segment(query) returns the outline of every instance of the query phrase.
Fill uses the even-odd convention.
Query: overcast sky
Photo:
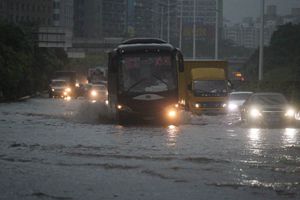
[[[223,0],[224,8],[224,16],[225,18],[230,20],[233,22],[240,22],[243,17],[253,16],[256,17],[259,15],[260,9],[260,0]],[[277,8],[279,14],[286,14],[290,13],[291,8],[295,7],[299,7],[300,9],[300,0],[265,0],[266,4],[269,5],[271,4],[279,6]]]

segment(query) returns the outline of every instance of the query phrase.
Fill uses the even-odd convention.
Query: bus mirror
[[[187,88],[189,91],[192,91],[192,86],[193,85],[189,84],[188,83]]]
[[[184,72],[184,64],[183,57],[181,53],[178,53],[178,58],[179,64],[178,62],[179,66],[179,72]]]
[[[108,69],[109,71],[114,73],[117,72],[118,66],[118,59],[116,54],[114,54],[110,53],[109,58],[109,65]]]

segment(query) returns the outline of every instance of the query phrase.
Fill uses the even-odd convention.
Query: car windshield
[[[97,86],[92,86],[92,89],[99,90],[106,90],[106,87],[103,85],[95,85]]]
[[[256,95],[258,96],[254,96],[252,100],[253,103],[261,105],[282,105],[287,104],[287,101],[285,97],[281,95]]]
[[[202,81],[198,80],[193,82],[193,90],[196,96],[204,94],[222,94],[227,93],[227,86],[226,81],[222,80],[206,80]]]
[[[252,93],[233,93],[235,94],[230,94],[229,99],[230,100],[246,100],[250,97]]]
[[[172,66],[171,54],[165,54],[161,55],[155,54],[135,54],[133,55],[126,55],[122,57],[121,63],[122,75],[120,85],[121,90],[124,92],[144,93],[151,92],[161,92],[176,89],[176,68]]]
[[[62,87],[66,86],[66,82],[64,81],[52,81],[51,85],[55,87]]]

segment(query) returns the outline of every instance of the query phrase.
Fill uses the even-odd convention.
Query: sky
[[[245,17],[251,17],[249,16],[255,17],[259,16],[260,10],[260,0],[223,0],[224,8],[224,16],[225,18],[230,20],[233,22],[239,22]],[[268,4],[277,5],[277,8],[278,14],[289,14],[291,9],[291,8],[296,7],[300,8],[300,0],[265,0],[267,6]]]

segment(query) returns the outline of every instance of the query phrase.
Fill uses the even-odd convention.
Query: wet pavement
[[[186,113],[182,113],[182,124],[178,126],[133,126],[125,127],[117,125],[111,122],[108,110],[104,105],[88,103],[84,100],[66,100],[37,98],[18,103],[0,104],[0,199],[173,199],[300,199],[300,130],[291,128],[275,129],[254,129],[246,128],[239,120],[239,116],[208,116],[196,117]]]

